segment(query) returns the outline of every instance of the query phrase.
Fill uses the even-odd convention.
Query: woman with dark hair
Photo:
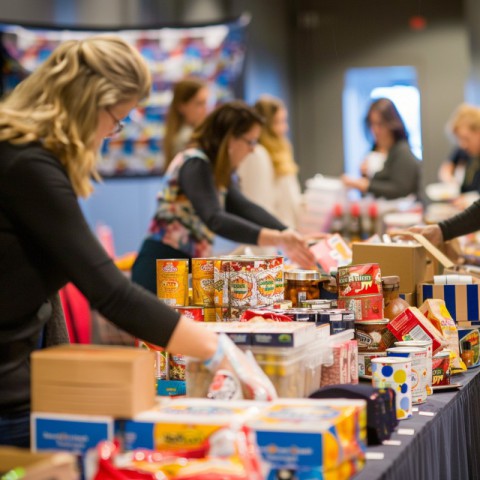
[[[376,99],[371,105],[366,116],[366,123],[373,136],[374,142],[372,151],[384,154],[385,158],[382,169],[374,173],[369,179],[367,172],[368,167],[364,164],[361,171],[365,176],[356,179],[343,174],[342,179],[345,186],[349,188],[355,188],[366,194],[370,193],[376,197],[382,197],[388,199],[394,199],[404,197],[413,194],[420,199],[421,177],[421,171],[419,162],[412,152],[408,143],[408,135],[403,121],[397,109],[392,101],[386,98]]]
[[[165,159],[165,168],[167,168],[174,156],[185,148],[194,130],[205,118],[207,114],[208,98],[209,93],[207,85],[203,80],[195,77],[188,77],[179,81],[174,85],[172,100],[167,113],[165,124],[165,131],[163,143],[163,148]]]
[[[194,132],[188,148],[176,156],[169,166],[163,179],[163,186],[158,195],[157,209],[151,224],[148,237],[143,243],[132,270],[132,279],[151,291],[156,292],[156,258],[189,258],[210,256],[214,234],[245,244],[276,247],[281,250],[294,262],[305,268],[312,267],[315,261],[302,236],[284,225],[261,207],[247,200],[238,189],[232,176],[245,157],[253,151],[259,140],[264,119],[257,112],[242,101],[232,101],[215,109]]]

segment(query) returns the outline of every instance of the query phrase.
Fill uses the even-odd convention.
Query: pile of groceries
[[[316,270],[298,270],[283,264],[283,257],[228,256],[215,258],[177,259],[157,260],[157,297],[175,309],[217,333],[234,370],[211,371],[199,360],[172,354],[138,339],[138,348],[70,345],[37,351],[32,357],[32,443],[34,452],[65,450],[81,456],[84,478],[105,479],[223,480],[298,479],[348,480],[364,467],[366,447],[389,437],[400,421],[415,414],[412,406],[427,402],[436,391],[455,386],[454,376],[480,364],[478,326],[459,326],[447,308],[448,299],[429,297],[422,289],[421,304],[415,306],[415,296],[400,294],[401,277],[390,273],[382,276],[382,268],[377,262],[344,265],[328,276]],[[235,361],[235,345],[247,353],[250,364]],[[445,287],[449,278],[439,278]]]

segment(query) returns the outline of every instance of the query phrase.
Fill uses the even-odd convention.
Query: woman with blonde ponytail
[[[0,105],[0,381],[2,392],[0,396],[0,445],[29,446],[30,374],[29,356],[35,349],[68,341],[64,320],[59,313],[57,291],[68,282],[72,282],[101,314],[135,336],[164,347],[173,353],[182,353],[205,360],[210,367],[233,368],[224,356],[218,337],[160,302],[155,296],[127,280],[117,269],[88,227],[77,200],[78,196],[87,197],[93,190],[91,179],[98,179],[97,158],[103,139],[121,130],[123,118],[149,93],[151,82],[149,71],[140,54],[126,42],[116,36],[96,36],[79,41],[68,41],[58,47],[40,67],[20,84]],[[236,356],[241,365],[245,358],[239,350]]]

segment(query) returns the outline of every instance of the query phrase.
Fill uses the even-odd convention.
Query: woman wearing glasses
[[[210,256],[214,234],[245,244],[278,247],[294,262],[303,267],[313,267],[314,259],[301,235],[290,229],[262,208],[246,199],[240,192],[232,176],[245,157],[254,150],[261,133],[263,119],[257,112],[242,101],[232,101],[215,109],[194,132],[187,150],[177,155],[169,166],[163,180],[163,186],[158,195],[157,209],[151,224],[148,238],[144,242],[132,270],[132,279],[152,291],[156,292],[156,258],[186,258]]]
[[[69,341],[56,292],[69,281],[73,282],[94,308],[107,318],[136,337],[164,347],[174,353],[182,353],[205,360],[208,368],[234,368],[225,356],[227,341],[166,306],[153,295],[128,280],[120,273],[88,227],[78,203],[77,196],[86,197],[92,192],[91,178],[97,178],[97,155],[103,139],[121,128],[121,120],[149,93],[151,81],[147,66],[137,51],[117,36],[98,36],[79,41],[68,41],[58,47],[40,67],[20,84],[0,105],[0,386],[0,445],[29,446],[30,374],[30,355],[35,349]],[[251,373],[247,358],[232,344],[229,351],[236,352],[237,361]]]

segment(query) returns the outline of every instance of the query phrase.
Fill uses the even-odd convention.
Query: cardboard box
[[[400,298],[401,298],[407,302],[410,306],[417,306],[417,296],[416,292],[412,292],[414,293],[400,293]]]
[[[130,347],[95,346],[91,345],[64,345],[36,351],[32,355],[32,411],[92,415],[107,415],[119,418],[128,418],[152,407],[155,403],[154,355],[151,351]]]
[[[400,279],[400,292],[405,293],[416,292],[418,284],[433,280],[433,275],[439,273],[445,268],[454,268],[453,262],[421,235],[404,232],[399,232],[413,237],[419,244],[403,244],[399,243],[383,244],[353,243],[352,247],[353,255],[352,264],[379,263],[382,276],[398,275]]]
[[[470,322],[480,322],[480,285],[476,284],[435,285],[430,283],[423,283],[418,286],[417,295],[418,304],[421,305],[427,298],[440,299],[444,300],[448,311],[452,317],[457,323]]]
[[[7,477],[10,478],[22,478],[26,480],[80,480],[80,475],[77,468],[77,462],[75,456],[67,453],[33,453],[28,450],[24,449],[9,447],[0,447],[0,475],[15,469],[21,469],[22,475]]]

